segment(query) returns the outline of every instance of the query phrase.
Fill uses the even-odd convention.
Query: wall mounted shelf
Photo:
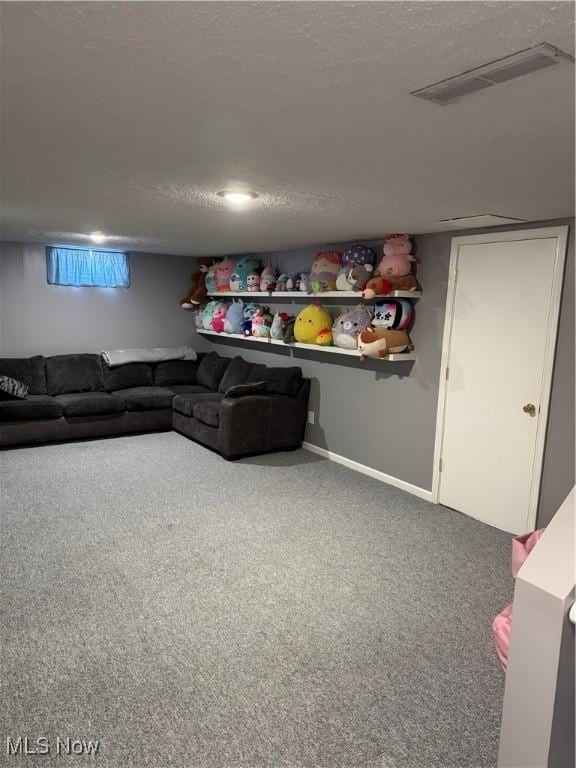
[[[375,301],[388,298],[390,299],[397,298],[417,299],[421,297],[421,291],[393,291],[387,294],[380,294],[371,299],[362,299],[361,292],[351,291],[332,291],[314,294],[297,291],[271,292],[255,292],[212,292],[208,296],[222,298],[233,298],[238,297],[251,299],[249,298],[265,297],[269,299],[279,300],[284,299],[298,299],[307,300],[327,298],[331,298],[354,299],[366,301]]]
[[[236,334],[219,333],[212,330],[197,329],[197,333],[206,336],[215,336],[224,341],[233,341],[238,340],[253,343],[267,345],[277,345],[289,349],[298,348],[314,352],[322,352],[333,354],[350,356],[360,360],[360,356],[357,350],[348,350],[333,346],[323,346],[307,344],[296,342],[292,344],[285,344],[283,341]],[[402,362],[413,361],[417,358],[414,353],[400,353],[396,354],[391,354],[385,358],[366,358],[372,360],[379,360],[384,363],[389,362]]]

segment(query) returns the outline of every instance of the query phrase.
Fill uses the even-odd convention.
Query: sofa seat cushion
[[[127,411],[141,411],[162,409],[171,407],[174,396],[170,389],[153,386],[138,387],[123,389],[114,392],[113,396],[126,402],[125,405]]]
[[[203,402],[211,402],[220,403],[224,396],[220,393],[208,392],[203,393],[200,393],[184,395],[177,395],[174,397],[172,405],[174,410],[186,416],[191,417],[193,416],[193,408],[196,403]]]
[[[201,422],[211,427],[218,427],[219,423],[219,416],[220,402],[201,401],[194,404],[193,409],[193,416]]]
[[[29,394],[33,395],[47,394],[45,366],[45,357],[38,355],[27,358],[0,358],[0,375],[6,376],[21,381],[28,386]]]
[[[125,402],[121,399],[110,394],[102,392],[87,392],[83,393],[75,393],[59,395],[54,398],[63,406],[64,415],[69,417],[76,416],[95,416],[122,412],[126,409]]]
[[[46,358],[46,373],[48,394],[55,395],[77,392],[85,392],[102,391],[104,387],[103,373],[100,356],[95,354],[66,354]]]
[[[63,406],[53,397],[46,395],[30,395],[24,400],[4,400],[0,401],[0,422],[7,421],[27,421],[47,419],[57,419],[63,417]]]
[[[110,367],[102,360],[102,364],[104,379],[104,387],[107,392],[113,392],[122,389],[153,385],[153,374],[151,365],[143,363],[131,363],[114,367]]]
[[[194,394],[211,393],[211,390],[207,389],[207,388],[197,384],[175,384],[168,387],[174,394],[182,395],[187,394]]]
[[[230,358],[225,358],[213,351],[211,351],[203,357],[198,367],[197,376],[197,383],[213,391],[218,391],[220,382],[230,362]]]

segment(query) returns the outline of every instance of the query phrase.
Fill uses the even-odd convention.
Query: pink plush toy
[[[408,275],[412,272],[412,263],[416,261],[415,257],[411,253],[411,242],[408,234],[390,234],[385,237],[383,249],[384,255],[378,267],[379,274],[383,277],[400,277]]]
[[[363,298],[371,299],[378,295],[385,295],[394,290],[414,291],[417,287],[416,277],[412,273],[412,264],[417,260],[411,253],[411,242],[408,234],[390,234],[385,237],[383,249],[384,255],[377,268],[375,276],[368,281],[362,293]]]
[[[214,311],[211,322],[212,328],[215,332],[222,333],[224,330],[224,322],[226,317],[227,311],[227,305],[223,303],[218,303]]]
[[[230,258],[226,258],[217,264],[216,269],[216,284],[218,292],[226,292],[230,291],[230,278],[234,269],[235,261]]]
[[[270,266],[266,266],[263,270],[260,279],[260,291],[267,292],[275,290],[276,284],[276,270]]]

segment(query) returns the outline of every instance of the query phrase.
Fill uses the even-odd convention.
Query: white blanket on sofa
[[[115,367],[126,364],[138,362],[151,363],[172,360],[197,360],[197,354],[195,350],[188,346],[183,346],[174,348],[160,347],[148,349],[137,348],[102,351],[100,354],[109,367]]]

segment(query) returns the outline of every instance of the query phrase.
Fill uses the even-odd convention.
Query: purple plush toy
[[[376,254],[372,248],[359,243],[355,243],[347,248],[343,253],[342,258],[342,267],[338,274],[336,281],[336,286],[337,290],[349,291],[362,289],[355,286],[351,286],[349,276],[350,270],[357,266],[362,267],[369,273],[368,279],[373,275],[373,271],[376,260]]]

